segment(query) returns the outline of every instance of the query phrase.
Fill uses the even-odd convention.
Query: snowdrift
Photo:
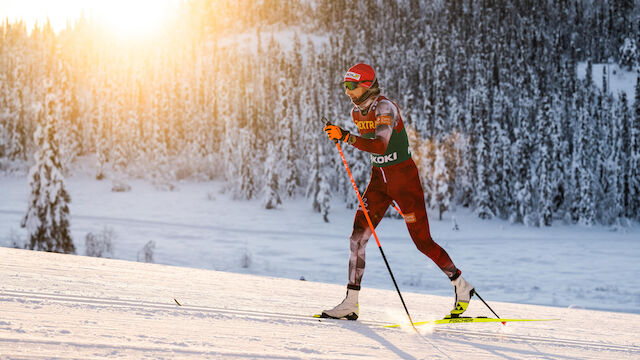
[[[388,329],[380,325],[407,321],[395,291],[364,288],[361,295],[360,318],[357,322],[313,319],[310,315],[341,301],[346,288],[337,285],[114,260],[0,248],[0,358],[195,358],[241,358],[264,359],[301,358],[305,359],[388,358],[420,359],[499,358],[628,359],[640,357],[640,315],[491,302],[497,312],[505,317],[561,318],[560,321],[537,323],[483,324],[461,324],[422,328],[419,335],[408,329]],[[412,293],[405,293],[405,299],[415,321],[440,318],[448,311],[453,298]],[[468,315],[490,316],[488,310],[478,301],[472,300]]]

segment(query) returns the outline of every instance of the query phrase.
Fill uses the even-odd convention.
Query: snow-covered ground
[[[607,64],[592,64],[592,78],[594,85],[601,89],[603,88],[603,72],[606,67],[609,78],[608,87],[610,93],[618,97],[621,92],[625,92],[630,105],[634,103],[635,99],[635,87],[637,82],[638,74],[635,70],[629,70],[622,68],[617,63],[611,63]],[[583,80],[586,76],[587,64],[585,61],[577,64],[577,71],[578,79]]]
[[[285,29],[265,27],[260,29],[260,39],[263,49],[267,48],[268,44],[272,39],[276,41],[281,48],[286,51],[292,51],[295,43],[294,40],[297,35],[301,46],[305,47],[311,41],[317,51],[324,45],[328,45],[329,41],[329,36],[325,34],[324,35],[312,34],[310,32],[294,27]],[[232,47],[238,51],[257,51],[258,39],[256,30],[249,32],[228,34],[218,41],[217,45],[221,47]],[[299,52],[304,49],[298,49]]]
[[[80,172],[65,181],[71,196],[71,227],[78,254],[85,254],[85,236],[90,232],[97,234],[107,227],[115,233],[113,258],[135,261],[144,245],[152,239],[156,244],[153,261],[162,264],[293,279],[304,279],[345,286],[349,251],[348,239],[354,213],[339,200],[333,201],[329,223],[324,223],[321,216],[314,212],[306,199],[286,200],[281,209],[263,210],[259,201],[234,201],[221,192],[221,184],[216,182],[180,182],[175,191],[160,191],[144,181],[131,181],[132,192],[112,193],[110,181],[98,181]],[[495,219],[488,221],[478,219],[465,208],[446,214],[444,221],[438,221],[432,211],[430,222],[433,238],[443,246],[485,299],[524,304],[550,305],[558,307],[640,313],[640,228],[638,224],[616,229],[601,226],[587,227],[557,223],[551,228],[530,228]],[[415,249],[402,220],[386,218],[379,227],[380,240],[402,291],[444,296],[453,301],[452,287],[435,265]],[[0,246],[8,246],[17,238],[26,239],[26,232],[18,225],[25,212],[29,190],[26,178],[3,175],[0,179]],[[368,248],[367,267],[363,281],[366,293],[370,288],[394,289],[373,238]],[[323,306],[336,305],[342,291],[327,298],[317,299]],[[452,214],[461,230],[452,231]],[[438,316],[448,309],[440,308]]]
[[[608,312],[492,302],[496,310],[511,317],[560,318],[552,322],[495,324],[460,324],[421,328],[418,334],[409,329],[389,329],[380,325],[406,321],[395,291],[375,289],[364,290],[360,299],[360,319],[356,322],[333,320],[318,321],[308,315],[342,298],[345,289],[342,285],[134,262],[0,248],[0,359],[70,358],[124,358],[173,359],[177,358],[324,359],[633,359],[640,358],[640,315],[630,314],[623,316]],[[451,298],[406,292],[404,296],[415,320],[439,318],[451,305]],[[487,310],[475,301],[468,312],[474,315],[490,315]],[[181,307],[174,302],[174,298],[183,303]]]

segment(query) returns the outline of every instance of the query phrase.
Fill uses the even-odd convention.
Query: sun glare
[[[173,4],[169,1],[147,0],[113,0],[109,1],[103,1],[87,2],[82,5],[88,6],[91,5],[94,7],[85,10],[92,16],[115,34],[122,37],[142,37],[156,33],[166,25],[172,9]]]
[[[11,20],[23,20],[29,29],[36,23],[43,24],[48,20],[56,32],[65,28],[68,23],[72,23],[83,15],[101,24],[109,31],[118,36],[127,38],[136,37],[142,37],[155,34],[167,26],[169,18],[174,14],[180,0],[59,0],[55,1],[47,0],[0,0],[0,15]]]

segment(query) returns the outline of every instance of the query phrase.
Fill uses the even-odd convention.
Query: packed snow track
[[[540,359],[640,359],[640,315],[491,302],[497,311],[512,317],[560,318],[560,321],[542,323],[462,324],[421,328],[419,335],[408,329],[388,329],[381,325],[407,321],[395,291],[364,289],[360,301],[360,318],[357,322],[312,318],[312,314],[340,300],[344,293],[342,286],[319,283],[114,260],[0,248],[0,358],[166,358],[336,359],[353,358],[451,359],[473,358],[478,359]],[[405,298],[414,318],[424,320],[440,317],[449,307],[451,298],[407,292]],[[479,301],[472,301],[469,311],[470,315],[489,316]]]

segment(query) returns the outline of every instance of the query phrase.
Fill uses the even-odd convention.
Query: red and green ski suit
[[[445,250],[432,240],[430,233],[423,191],[416,165],[411,158],[407,136],[398,106],[383,96],[378,96],[371,104],[365,116],[356,105],[352,111],[352,117],[359,130],[360,135],[353,144],[356,148],[371,153],[372,166],[371,179],[362,198],[375,228],[379,222],[393,200],[403,213],[409,233],[417,248],[435,262],[450,279],[458,270]],[[350,242],[349,277],[348,288],[359,290],[365,266],[365,247],[372,233],[361,208],[356,211]],[[382,139],[376,139],[376,128],[389,124],[393,132],[386,147]]]

